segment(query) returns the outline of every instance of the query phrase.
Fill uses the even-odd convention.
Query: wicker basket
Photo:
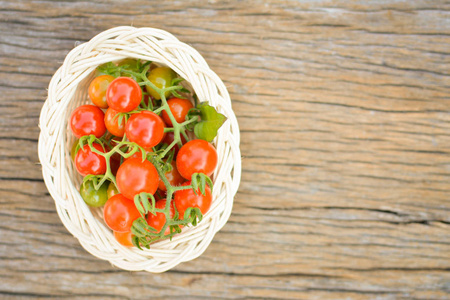
[[[233,198],[238,188],[241,172],[241,162],[239,146],[239,130],[235,115],[232,110],[229,95],[222,81],[210,68],[198,52],[165,31],[151,28],[116,27],[99,34],[86,43],[79,45],[68,54],[63,64],[53,76],[48,89],[48,97],[43,106],[40,117],[39,157],[43,170],[43,176],[48,189],[55,202],[58,215],[65,226],[80,242],[83,247],[94,256],[108,261],[120,268],[132,271],[164,272],[182,262],[191,260],[202,254],[210,243],[215,233],[222,228],[229,218],[232,208]],[[102,218],[102,208],[92,209],[85,204],[78,191],[82,179],[73,167],[69,151],[74,138],[68,128],[67,121],[72,110],[78,106],[89,102],[87,94],[87,87],[92,79],[97,66],[110,61],[116,61],[128,57],[157,62],[168,66],[189,82],[197,95],[200,101],[207,101],[228,118],[213,142],[218,152],[218,166],[213,176],[214,185],[212,207],[196,227],[184,228],[182,233],[169,240],[163,240],[152,245],[150,249],[140,250],[134,247],[128,248],[121,245],[116,241],[111,230],[106,226]]]

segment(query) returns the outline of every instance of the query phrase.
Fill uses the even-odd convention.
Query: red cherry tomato
[[[114,236],[118,242],[124,246],[129,247],[133,246],[132,239],[132,235],[131,231],[127,232],[120,232],[114,231]]]
[[[103,156],[93,152],[88,145],[84,145],[83,148],[78,151],[75,157],[74,163],[77,170],[83,177],[89,174],[96,175],[105,174],[107,167],[105,158]],[[101,145],[97,143],[92,143],[93,147],[100,152],[105,153]]]
[[[104,120],[107,130],[113,135],[119,137],[123,137],[123,136],[125,132],[125,125],[124,118],[122,119],[120,123],[119,122],[119,116],[116,115],[120,113],[112,108],[108,108],[105,114]]]
[[[160,212],[156,212],[156,214],[149,213],[147,217],[147,222],[151,227],[155,228],[157,233],[159,233],[165,224],[166,222],[166,218],[164,214]],[[164,209],[166,205],[166,199],[162,199],[155,202],[155,208],[162,209]],[[171,203],[170,208],[170,216],[172,219],[175,214],[173,203]],[[170,234],[170,229],[168,226],[165,231],[164,235]]]
[[[125,129],[126,135],[130,142],[135,142],[146,150],[150,150],[151,148],[155,146],[163,139],[164,135],[164,131],[165,125],[161,118],[156,114],[152,112],[148,111],[141,111],[143,112],[132,114],[127,123]]]
[[[168,172],[164,173],[166,178],[172,186],[178,186],[182,184],[185,180],[180,174],[177,169],[176,166],[176,162],[172,160],[171,164],[172,168],[172,170]],[[164,183],[160,177],[159,182],[159,189],[163,191],[167,191],[167,189]]]
[[[138,83],[134,79],[127,77],[118,77],[109,84],[106,94],[107,103],[110,107],[119,112],[128,112],[136,109],[139,105],[142,99],[142,91]]]
[[[168,100],[167,100],[170,110],[175,118],[176,122],[180,123],[184,122],[187,114],[190,109],[193,108],[193,105],[189,100],[185,99],[176,98],[172,98]],[[172,127],[173,126],[169,116],[165,109],[162,113],[162,117],[165,123],[168,127]]]
[[[180,190],[175,192],[174,200],[175,202],[175,206],[180,216],[180,219],[183,219],[185,211],[190,207],[199,208],[203,215],[209,210],[212,202],[212,196],[210,187],[206,184],[205,191],[205,195],[201,194],[200,190],[197,190],[197,196],[192,189]],[[184,183],[183,186],[192,184],[189,180],[188,182]]]
[[[197,173],[203,173],[209,176],[213,173],[217,165],[218,160],[218,156],[216,150],[211,144],[206,141],[200,139],[196,139],[188,142],[179,150],[176,161],[177,168],[179,172],[183,177],[187,179],[191,179],[192,174]]]
[[[119,167],[116,178],[117,186],[121,194],[122,194],[129,199],[134,199],[134,196],[142,192],[153,194],[156,192],[159,181],[159,177],[156,169],[151,162],[146,160],[142,162],[142,158],[134,158],[128,159]]]
[[[117,194],[109,199],[105,204],[103,213],[104,219],[109,228],[114,231],[121,232],[127,232],[131,231],[131,228],[134,221],[141,216],[135,205],[133,200],[128,199],[121,194]]]
[[[174,132],[167,132],[164,137],[161,143],[164,143],[168,145],[171,145],[174,140]],[[179,151],[179,148],[178,143],[171,149],[174,149],[175,153],[174,154],[174,158],[176,158]],[[181,135],[181,142],[183,146],[187,142],[183,135]]]
[[[92,102],[97,106],[104,109],[108,108],[108,105],[106,99],[106,91],[110,83],[115,79],[113,76],[109,75],[102,75],[93,79],[89,86],[88,91],[89,96]]]
[[[71,115],[70,120],[70,126],[73,133],[78,139],[83,136],[92,134],[99,138],[106,132],[106,129],[104,121],[104,114],[102,110],[96,106],[92,105],[82,105],[74,110]]]

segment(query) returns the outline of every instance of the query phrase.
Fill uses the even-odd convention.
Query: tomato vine
[[[83,182],[92,181],[94,188],[98,190],[107,181],[111,182],[118,188],[115,176],[111,167],[111,158],[115,155],[120,155],[122,161],[140,152],[142,156],[142,161],[147,160],[152,163],[167,190],[165,208],[156,208],[156,197],[152,194],[144,192],[135,195],[133,201],[141,216],[133,222],[131,229],[133,245],[141,249],[142,247],[149,248],[150,244],[158,240],[170,238],[181,232],[181,228],[191,224],[195,226],[202,220],[203,215],[200,209],[196,207],[189,207],[181,217],[177,208],[171,217],[171,207],[174,201],[174,194],[179,191],[192,189],[195,194],[200,193],[204,195],[207,184],[212,190],[213,184],[209,176],[203,173],[194,173],[190,179],[190,184],[175,186],[171,184],[164,174],[172,169],[171,162],[174,156],[175,146],[183,147],[183,140],[190,141],[188,131],[193,131],[196,136],[209,142],[216,136],[220,127],[226,120],[225,116],[217,112],[215,108],[204,102],[198,103],[196,95],[192,95],[197,105],[190,110],[184,121],[178,123],[168,104],[167,94],[183,99],[185,95],[190,95],[190,91],[182,85],[184,79],[175,77],[167,87],[160,88],[148,79],[148,72],[151,66],[151,62],[142,63],[139,59],[127,64],[121,64],[108,63],[97,68],[100,74],[116,77],[127,76],[135,80],[141,88],[149,88],[159,94],[160,100],[153,101],[148,92],[143,91],[141,103],[137,108],[129,112],[120,112],[115,117],[119,123],[128,121],[131,115],[145,111],[150,111],[158,115],[165,111],[173,126],[167,127],[163,131],[173,133],[173,141],[169,144],[154,146],[150,152],[134,142],[129,142],[125,133],[121,140],[111,140],[104,136],[99,138],[93,135],[82,136],[79,140],[75,152],[84,151],[83,146],[88,145],[92,152],[104,157],[106,164],[106,172],[102,175],[88,175],[84,177]],[[157,230],[148,224],[145,215],[163,213],[166,221],[161,229]],[[93,146],[94,142],[102,145],[104,152],[98,150]],[[169,229],[168,235],[165,230]]]

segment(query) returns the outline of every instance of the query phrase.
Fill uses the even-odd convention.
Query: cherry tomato
[[[165,173],[165,176],[169,182],[172,186],[178,186],[182,184],[185,180],[180,174],[177,169],[176,166],[176,162],[172,160],[171,162],[172,170],[168,172]],[[167,191],[167,189],[164,183],[160,177],[159,182],[159,189],[163,191]]]
[[[117,188],[116,187],[113,182],[110,182],[107,189],[107,197],[108,199],[115,195],[119,194],[119,192]]]
[[[114,236],[118,242],[122,245],[127,247],[131,247],[134,246],[132,242],[132,235],[131,231],[125,232],[120,232],[114,231]]]
[[[153,83],[156,87],[161,88],[166,88],[172,86],[172,80],[176,77],[176,73],[171,69],[167,67],[157,67],[150,71],[147,77],[149,81]],[[161,99],[161,98],[160,94],[155,91],[155,90],[148,86],[146,86],[147,91],[153,98],[158,100]],[[166,99],[170,94],[170,92],[166,92],[165,95]]]
[[[125,132],[125,118],[122,119],[120,123],[119,122],[119,116],[116,116],[120,113],[112,108],[108,108],[105,114],[104,120],[106,128],[113,135],[119,137],[123,137],[123,136]]]
[[[174,140],[174,132],[167,132],[165,136],[161,142],[167,144],[167,145],[171,145]],[[178,143],[171,149],[175,149],[174,158],[176,158],[179,151],[179,148]],[[183,146],[186,142],[187,142],[183,135],[181,135],[181,142]]]
[[[108,108],[108,105],[106,99],[106,91],[110,83],[115,79],[113,76],[109,75],[102,75],[93,79],[89,86],[88,91],[89,96],[92,102],[97,106],[104,109]]]
[[[121,232],[130,232],[133,222],[141,216],[135,205],[133,200],[128,199],[121,194],[117,194],[109,199],[105,204],[103,214],[105,222],[108,226],[108,227],[114,231]]]
[[[142,162],[142,158],[133,158],[131,159],[127,159],[119,168],[116,178],[117,186],[120,192],[128,199],[134,199],[134,196],[142,192],[153,194],[156,192],[159,181],[159,177],[156,169],[151,162],[146,160]]]
[[[99,138],[106,132],[106,129],[104,121],[104,114],[102,110],[96,106],[92,105],[82,105],[74,110],[71,115],[70,120],[70,126],[73,133],[78,139],[83,136],[92,134]]]
[[[108,182],[104,182],[99,188],[98,190],[95,189],[94,184],[92,180],[91,180],[84,182],[80,187],[80,194],[83,199],[89,206],[96,207],[100,207],[104,205],[108,199],[107,192],[108,186]]]
[[[184,122],[187,114],[190,109],[193,108],[193,105],[188,99],[172,98],[168,100],[167,100],[170,110],[175,118],[176,122],[180,123]],[[165,123],[169,127],[173,127],[172,121],[170,119],[168,113],[164,110],[162,113],[162,117]]]
[[[156,214],[149,213],[147,217],[147,223],[156,230],[158,234],[166,223],[166,218],[164,214],[160,212],[156,212]],[[155,208],[162,209],[164,209],[166,204],[166,199],[162,199],[155,202]],[[173,203],[171,203],[170,208],[170,216],[172,219],[175,214]],[[170,229],[168,226],[165,231],[164,235],[170,234]]]
[[[187,179],[191,179],[192,174],[197,173],[203,173],[209,176],[213,173],[217,165],[218,159],[217,153],[215,149],[211,144],[206,141],[200,139],[196,139],[188,142],[180,149],[176,160],[177,168],[179,172],[183,177]]]
[[[110,83],[106,93],[106,97],[108,105],[115,110],[119,112],[128,112],[136,109],[139,105],[142,99],[142,91],[138,83],[134,79],[127,77],[118,77]]]
[[[164,131],[165,125],[161,118],[156,114],[152,112],[148,111],[143,111],[138,113],[132,114],[127,123],[125,129],[126,135],[130,142],[135,142],[146,150],[150,150],[151,148],[155,146],[163,139],[164,135]]]
[[[89,174],[96,175],[105,174],[107,167],[105,158],[101,155],[93,152],[87,144],[76,153],[75,159],[75,164],[76,168],[81,175],[85,176]],[[100,152],[105,153],[101,145],[97,143],[92,143],[93,147]]]
[[[175,202],[175,206],[178,212],[181,220],[183,219],[185,211],[190,207],[199,208],[203,215],[208,211],[211,205],[212,200],[212,196],[210,187],[206,184],[205,191],[205,195],[201,194],[200,190],[197,190],[197,196],[192,189],[180,190],[175,192],[174,200]],[[189,181],[185,183],[184,182],[183,186],[189,185],[192,183]]]

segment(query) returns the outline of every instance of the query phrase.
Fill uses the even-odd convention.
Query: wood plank
[[[164,1],[78,2],[46,1],[0,1],[0,235],[0,298],[32,298],[119,299],[175,298],[237,299],[243,298],[288,299],[450,299],[450,154],[450,26],[449,22],[450,4],[445,1],[245,1]],[[162,274],[124,272],[88,254],[61,224],[53,202],[43,182],[37,154],[38,120],[50,78],[73,46],[112,26],[131,25],[163,28],[197,49],[225,83],[230,93],[241,130],[241,149],[243,157],[242,180],[230,220],[202,256]]]

